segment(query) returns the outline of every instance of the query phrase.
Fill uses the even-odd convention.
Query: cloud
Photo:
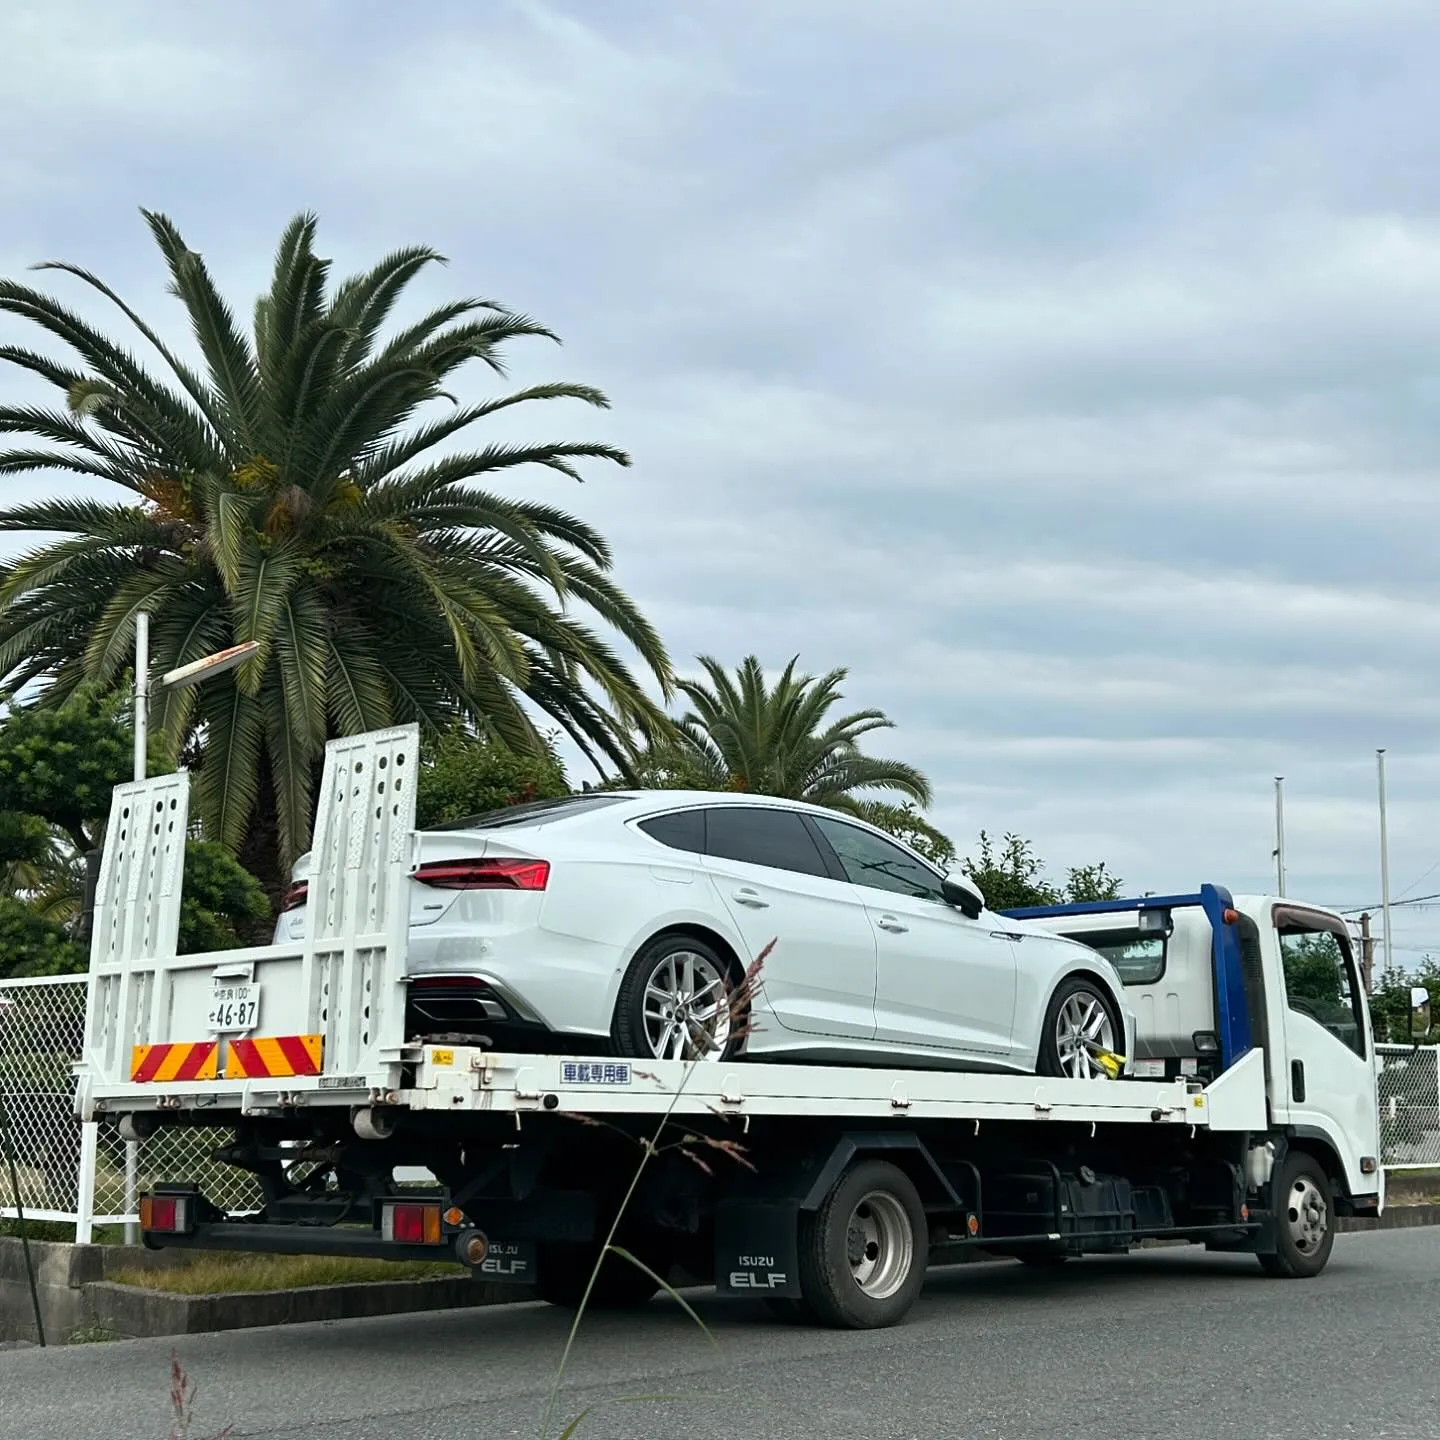
[[[1440,595],[1434,558],[1440,441],[1440,110],[1431,75],[1440,11],[1412,0],[1177,7],[1099,0],[1080,15],[1058,1],[859,4],[859,0],[436,4],[409,16],[377,3],[247,6],[227,13],[131,0],[90,16],[18,0],[0,18],[0,50],[25,57],[0,103],[6,133],[26,137],[0,161],[10,226],[0,243],[4,273],[56,254],[94,266],[174,333],[177,317],[135,206],[169,212],[244,310],[288,215],[312,206],[341,272],[399,243],[424,239],[451,258],[417,295],[491,294],[552,324],[567,344],[515,352],[516,383],[563,376],[602,385],[616,408],[598,416],[569,406],[507,418],[498,432],[607,439],[633,451],[634,470],[528,483],[599,525],[614,540],[621,582],[646,605],[682,663],[697,653],[849,668],[847,701],[886,708],[898,726],[875,740],[933,773],[938,821],[967,845],[979,827],[1022,830],[1057,868],[1103,857],[1139,888],[1269,883],[1274,775],[1286,774],[1291,890],[1350,905],[1377,899],[1373,748],[1390,746],[1393,873],[1400,891],[1440,859],[1429,817],[1440,798]],[[1406,943],[1433,938],[1419,914]]]

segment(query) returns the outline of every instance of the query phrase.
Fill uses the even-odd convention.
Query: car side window
[[[857,826],[827,817],[811,816],[812,822],[831,846],[848,880],[859,886],[943,902],[941,876],[899,847]]]
[[[639,822],[637,827],[660,843],[671,848],[696,853],[704,853],[706,828],[704,811],[695,809],[652,817]]]
[[[706,853],[715,857],[828,878],[828,872],[822,855],[797,812],[756,806],[720,806],[705,811]]]

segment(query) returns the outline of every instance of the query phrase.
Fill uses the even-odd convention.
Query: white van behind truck
[[[1038,1266],[1164,1237],[1252,1255],[1273,1276],[1315,1277],[1328,1263],[1338,1215],[1378,1215],[1384,1203],[1373,1036],[1346,927],[1337,915],[1286,899],[1231,896],[1224,888],[1019,912],[1110,957],[1121,973],[1139,1034],[1113,1080],[749,1059],[635,1061],[618,1055],[505,1052],[476,1035],[407,1034],[408,879],[421,861],[412,797],[419,734],[412,726],[331,742],[321,785],[304,936],[259,948],[206,955],[175,954],[189,779],[183,773],[117,788],[97,896],[84,1059],[78,1068],[77,1109],[138,1139],[165,1127],[231,1125],[234,1139],[215,1158],[257,1176],[265,1201],[258,1215],[226,1215],[196,1181],[155,1186],[140,1202],[147,1246],[458,1260],[489,1280],[526,1282],[553,1304],[577,1305],[598,1264],[591,1305],[642,1305],[673,1272],[819,1323],[865,1329],[901,1321],[918,1295],[927,1268],[976,1247]],[[1034,927],[985,911],[1020,946]],[[414,1166],[435,1178],[420,1188],[396,1178]],[[663,1127],[673,1144],[648,1145]]]

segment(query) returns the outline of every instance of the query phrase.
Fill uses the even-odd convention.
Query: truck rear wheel
[[[555,1243],[538,1246],[536,1287],[541,1300],[568,1310],[578,1308],[584,1296],[600,1252],[597,1246]],[[596,1280],[586,1308],[614,1310],[637,1308],[649,1302],[660,1288],[650,1276],[622,1256],[607,1253]]]
[[[913,1305],[923,1285],[928,1259],[928,1227],[924,1209],[914,1184],[902,1170],[887,1162],[868,1160],[854,1165],[838,1182],[814,1215],[802,1215],[799,1239],[799,1271],[805,1306],[824,1324],[847,1329],[880,1328],[898,1323]]]
[[[1327,1263],[1334,1243],[1332,1186],[1320,1163],[1305,1151],[1290,1151],[1283,1163],[1275,1188],[1275,1221],[1276,1251],[1258,1256],[1259,1263],[1267,1274],[1281,1278],[1309,1278],[1319,1274]]]

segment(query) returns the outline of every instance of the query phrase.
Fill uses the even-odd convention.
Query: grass
[[[467,1273],[458,1263],[446,1263],[373,1260],[318,1256],[273,1256],[239,1254],[208,1254],[182,1267],[160,1270],[121,1270],[111,1277],[115,1282],[165,1293],[187,1295],[266,1292],[309,1286],[327,1286],[351,1283],[426,1279]]]

